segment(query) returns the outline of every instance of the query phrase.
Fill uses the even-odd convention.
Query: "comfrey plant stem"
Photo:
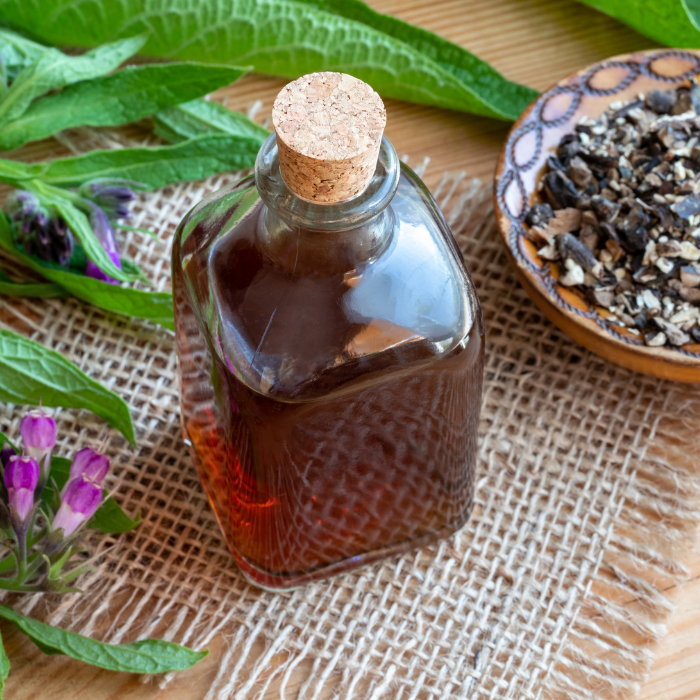
[[[27,534],[26,530],[24,531],[16,531],[18,550],[18,569],[17,578],[20,583],[23,583],[26,579],[27,553],[26,538]]]

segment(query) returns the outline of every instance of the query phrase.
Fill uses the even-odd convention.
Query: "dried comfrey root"
[[[668,91],[654,90],[627,103],[614,102],[598,121],[583,117],[573,133],[563,137],[557,149],[548,159],[547,170],[539,186],[543,202],[534,205],[526,215],[526,236],[536,245],[542,259],[561,262],[560,284],[580,290],[591,303],[612,313],[605,321],[613,325],[628,328],[649,346],[679,346],[700,342],[700,85],[694,84]]]

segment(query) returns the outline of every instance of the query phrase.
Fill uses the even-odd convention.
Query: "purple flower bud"
[[[86,276],[112,284],[119,284],[119,281],[109,276],[96,265],[92,260],[88,260],[86,264],[86,268],[85,272]],[[119,253],[108,253],[108,255],[118,268],[121,269],[121,263]]]
[[[20,425],[20,433],[22,437],[24,451],[26,455],[35,459],[40,468],[39,490],[43,489],[49,474],[51,454],[56,442],[57,429],[54,419],[40,409],[29,412],[23,419]]]
[[[87,480],[81,476],[70,481],[62,495],[61,504],[55,516],[51,527],[54,531],[61,528],[65,537],[70,535],[84,522],[90,519],[100,505],[102,498],[102,488],[91,481]]]
[[[121,269],[121,264],[119,252],[114,236],[114,231],[110,222],[104,211],[92,202],[88,202],[92,208],[92,212],[90,216],[90,222],[94,232],[109,257],[117,268]],[[107,282],[111,284],[118,284],[118,281],[104,273],[91,259],[87,261],[85,274],[89,277]]]
[[[25,450],[41,450],[39,451],[52,450],[55,446],[56,442],[57,430],[55,420],[40,409],[36,409],[29,412],[22,420],[20,426],[20,432]]]
[[[107,253],[119,252],[114,235],[114,231],[109,219],[103,210],[98,206],[93,203],[89,203],[92,209],[90,216],[90,222],[96,236]]]
[[[118,178],[112,179],[97,179],[83,185],[80,189],[80,194],[100,207],[110,219],[114,220],[122,218],[128,218],[130,214],[128,204],[134,200],[135,195],[131,187],[144,187],[139,183]]]
[[[3,469],[6,467],[9,461],[10,457],[16,455],[16,451],[14,449],[10,444],[6,442],[0,452],[0,461]]]
[[[112,218],[125,218],[129,216],[129,212],[128,203],[135,199],[135,194],[129,188],[122,186],[112,186],[110,187],[103,187],[96,195],[94,200],[108,215],[112,214]]]
[[[101,485],[110,468],[110,459],[91,448],[87,447],[79,451],[75,456],[72,464],[70,468],[69,481],[81,477],[101,487]]]
[[[36,214],[39,209],[40,205],[38,198],[32,193],[22,190],[16,190],[7,197],[6,204],[7,213],[13,221],[21,221]]]
[[[34,500],[34,494],[40,475],[39,465],[33,457],[19,456],[15,455],[10,458],[4,472],[4,481],[8,494],[8,505],[15,510],[20,521],[25,521],[32,508]]]

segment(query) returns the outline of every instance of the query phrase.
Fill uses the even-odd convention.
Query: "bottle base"
[[[469,488],[465,504],[455,519],[436,530],[385,547],[381,547],[360,553],[354,556],[306,570],[280,573],[264,568],[241,553],[227,535],[227,529],[220,520],[215,494],[218,489],[210,481],[208,473],[202,469],[192,438],[186,426],[183,413],[181,417],[181,425],[185,444],[196,467],[220,529],[226,538],[229,550],[238,567],[248,582],[262,589],[272,591],[290,591],[310,583],[324,580],[362,568],[373,563],[417,549],[450,536],[466,524],[473,510],[473,490]],[[219,437],[212,442],[219,443]]]
[[[261,569],[239,553],[233,549],[230,550],[236,563],[246,580],[257,587],[272,592],[282,592],[291,591],[311,583],[325,580],[363,568],[371,564],[423,547],[450,536],[463,527],[469,519],[472,509],[471,501],[458,519],[438,530],[408,541],[362,554],[306,572],[281,575]]]

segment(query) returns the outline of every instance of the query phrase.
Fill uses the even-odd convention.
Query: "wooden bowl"
[[[700,51],[661,49],[618,56],[593,65],[563,80],[542,95],[523,113],[510,132],[500,157],[495,175],[495,207],[498,224],[518,279],[535,303],[551,321],[572,338],[599,356],[623,366],[649,375],[686,382],[700,382],[700,344],[690,344],[676,349],[668,347],[650,347],[625,328],[605,323],[610,312],[603,308],[592,306],[578,292],[558,284],[559,265],[539,258],[535,247],[524,235],[523,220],[531,205],[540,199],[535,190],[545,168],[547,157],[554,151],[564,135],[572,132],[582,115],[597,119],[614,101],[626,101],[652,89],[667,89],[687,83],[692,76],[700,75]]]

